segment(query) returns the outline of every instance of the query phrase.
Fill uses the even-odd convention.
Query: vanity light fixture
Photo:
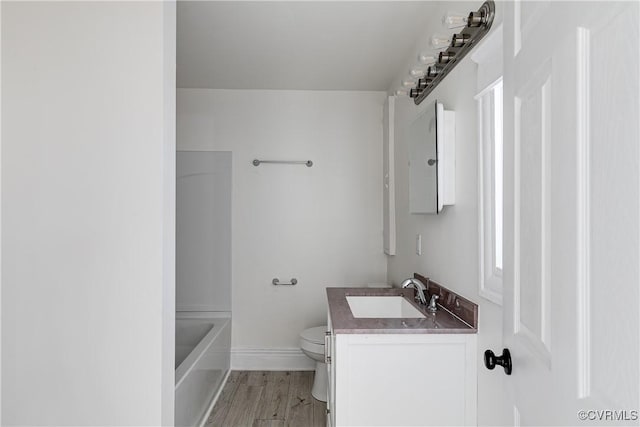
[[[437,49],[444,49],[438,54],[438,59],[427,68],[417,67],[411,70],[411,76],[419,79],[409,91],[409,96],[414,99],[414,104],[419,105],[469,51],[489,32],[495,16],[495,4],[493,0],[486,0],[477,11],[471,11],[465,20],[464,15],[453,13],[447,13],[443,19],[443,24],[450,28],[457,28],[464,27],[461,31],[450,36],[444,35],[434,35],[431,39],[431,45]],[[419,54],[419,61],[423,64],[427,64],[422,58],[423,54]]]

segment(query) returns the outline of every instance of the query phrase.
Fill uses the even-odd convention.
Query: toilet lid
[[[310,328],[305,330],[300,334],[301,338],[312,343],[319,344],[324,344],[325,333],[327,330],[327,326],[321,326],[319,327]]]

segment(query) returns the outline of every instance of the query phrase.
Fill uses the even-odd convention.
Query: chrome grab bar
[[[312,167],[314,163],[310,160],[302,161],[294,161],[268,160],[264,160],[254,159],[252,162],[253,165],[257,167],[258,166],[262,163],[279,164],[303,164],[307,166],[308,167]]]
[[[296,285],[298,282],[296,278],[292,278],[290,282],[291,283],[281,283],[278,278],[274,278],[272,281],[272,284],[275,285]]]

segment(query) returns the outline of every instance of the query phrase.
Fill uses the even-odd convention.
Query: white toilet
[[[327,397],[327,370],[324,361],[324,338],[327,331],[327,326],[320,326],[304,330],[300,335],[300,347],[304,354],[305,354],[316,362],[315,373],[312,389],[312,396],[318,400],[326,403]]]
[[[312,396],[316,399],[326,403],[327,397],[327,370],[324,361],[325,354],[324,347],[324,342],[325,334],[328,330],[328,326],[320,326],[307,329],[301,332],[300,337],[300,347],[304,354],[305,354],[316,362],[314,381],[312,388]],[[390,288],[389,284],[381,283],[370,283],[365,287],[378,288]]]

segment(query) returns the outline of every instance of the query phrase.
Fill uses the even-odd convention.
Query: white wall
[[[194,311],[199,312],[231,312],[232,277],[231,232],[232,217],[231,213],[232,187],[232,153],[223,151],[182,151],[177,153],[176,172],[177,179],[176,188],[176,285],[176,312]]]
[[[397,255],[388,258],[388,279],[396,284],[416,272],[423,274],[471,300],[479,305],[478,354],[478,422],[482,425],[500,425],[505,423],[502,393],[502,382],[504,375],[497,371],[489,371],[482,365],[482,355],[485,349],[502,350],[502,308],[478,295],[478,190],[477,186],[478,168],[477,105],[473,98],[476,93],[476,66],[467,55],[421,105],[417,106],[408,98],[398,98],[396,102],[395,165],[397,240]],[[435,98],[444,103],[445,109],[456,111],[456,205],[446,206],[440,215],[409,215],[409,200],[408,163],[409,147],[405,134],[409,126],[417,116],[433,103]],[[420,42],[425,46],[430,35],[435,32],[447,33],[451,30],[440,29],[440,19],[450,5],[443,4],[440,11],[434,14],[433,24]],[[455,10],[464,11],[478,8],[482,2],[458,3]],[[422,234],[423,249],[421,257],[415,254],[416,234]],[[409,64],[398,77],[398,81],[408,72]]]
[[[163,219],[162,242],[163,251],[162,308],[162,321],[161,402],[162,406],[161,421],[162,425],[174,425],[175,393],[175,300],[176,242],[175,238],[176,226],[176,72],[177,5],[176,0],[162,0],[163,12],[163,63],[162,67],[163,81],[163,144],[162,148],[163,166],[162,176],[163,196],[162,215]]]
[[[2,237],[2,205],[1,174],[1,163],[2,141],[2,82],[2,57],[1,53],[2,35],[2,13],[3,3],[0,1],[0,243]],[[2,313],[2,297],[1,299],[2,291],[2,245],[0,244],[0,426],[2,423],[2,368],[1,370],[2,362],[2,341],[1,337]]]
[[[298,348],[298,335],[304,328],[326,324],[326,286],[358,285],[386,280],[386,261],[382,248],[382,112],[385,93],[374,92],[253,91],[178,89],[178,150],[227,150],[233,152],[233,241],[233,346],[235,350],[251,348],[268,349]],[[274,159],[313,160],[312,168],[301,165],[262,165],[255,168],[250,162],[254,159]],[[275,277],[288,282],[293,276],[300,281],[297,286],[273,286],[270,281]]]
[[[173,243],[172,224],[175,139],[172,130],[174,118],[175,58],[171,40],[175,40],[175,5],[154,2],[2,2],[2,267],[2,425],[159,425],[173,422]]]

